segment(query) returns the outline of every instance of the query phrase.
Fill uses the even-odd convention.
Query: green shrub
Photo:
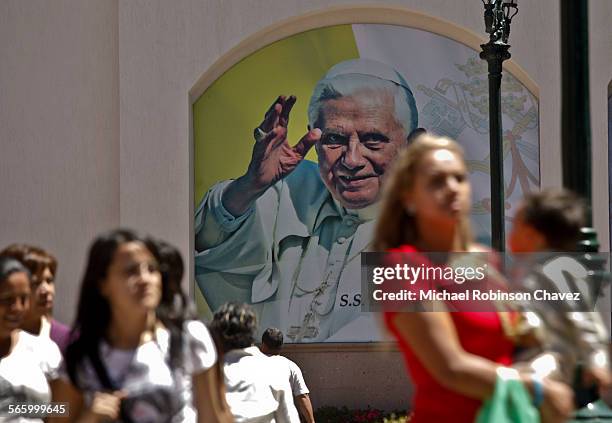
[[[315,411],[315,420],[319,423],[406,423],[410,421],[405,411],[401,411],[385,412],[379,409],[371,408],[351,410],[346,407],[325,406],[320,408]]]

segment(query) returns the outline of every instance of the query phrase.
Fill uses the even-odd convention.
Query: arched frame
[[[391,6],[358,5],[332,7],[289,18],[269,26],[246,38],[218,59],[197,81],[189,92],[190,142],[190,168],[191,172],[190,201],[194,199],[194,163],[193,104],[217,79],[233,66],[256,51],[284,38],[310,30],[344,24],[382,24],[402,26],[421,30],[445,37],[462,44],[476,51],[480,51],[480,45],[488,40],[472,31],[444,19],[413,11],[402,7]],[[290,348],[302,351],[307,350],[327,351],[340,349],[344,351],[378,351],[396,347],[380,344],[346,344],[311,344],[291,345]],[[539,88],[523,68],[513,61],[509,60],[504,63],[504,70],[510,72],[537,100],[539,97]],[[201,294],[197,293],[192,282],[189,289],[196,299]],[[192,276],[189,281],[193,281],[193,269],[189,269]],[[191,225],[193,243],[193,221]],[[193,202],[190,209],[195,210]]]
[[[261,30],[245,39],[217,60],[197,81],[189,92],[190,104],[194,102],[210,85],[226,71],[241,60],[257,50],[283,38],[309,30],[330,26],[344,24],[367,23],[384,24],[404,26],[431,32],[452,39],[478,51],[481,44],[488,40],[471,31],[444,19],[400,7],[384,6],[356,5],[358,6],[338,6],[312,12],[296,17],[289,18]],[[513,74],[535,97],[539,99],[539,90],[536,84],[522,67],[511,59],[504,62],[503,68]]]

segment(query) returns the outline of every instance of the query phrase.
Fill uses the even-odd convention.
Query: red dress
[[[481,404],[480,400],[473,399],[451,390],[447,389],[437,382],[427,369],[423,366],[406,341],[401,338],[397,329],[393,322],[394,312],[385,312],[385,324],[397,340],[415,388],[415,393],[413,401],[413,416],[410,423],[436,423],[440,422],[467,423],[472,423]],[[504,334],[499,314],[495,312],[455,312],[450,314],[455,327],[461,345],[465,351],[485,358],[502,365],[510,365],[512,360],[513,344]],[[403,252],[412,252],[416,251],[412,246],[403,246],[392,251]]]

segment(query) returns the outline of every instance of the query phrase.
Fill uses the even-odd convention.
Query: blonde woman
[[[500,367],[510,366],[513,349],[512,341],[505,336],[499,314],[494,312],[445,312],[395,313],[387,312],[385,316],[385,324],[398,341],[415,388],[412,423],[433,422],[473,422],[482,401],[492,396]],[[469,214],[471,202],[471,188],[463,152],[460,146],[453,140],[428,134],[418,136],[398,158],[387,182],[374,242],[376,251],[419,252],[466,252],[483,250],[473,242],[469,225]],[[532,394],[545,422],[561,422],[571,413],[572,392],[566,385],[548,380],[536,381],[525,375],[521,375],[524,384]]]

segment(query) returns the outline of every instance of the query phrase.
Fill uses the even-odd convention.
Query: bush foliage
[[[315,420],[319,423],[406,423],[410,420],[406,411],[401,411],[385,412],[379,409],[371,408],[352,410],[345,407],[340,408],[331,406],[326,406],[320,408],[315,411]]]

